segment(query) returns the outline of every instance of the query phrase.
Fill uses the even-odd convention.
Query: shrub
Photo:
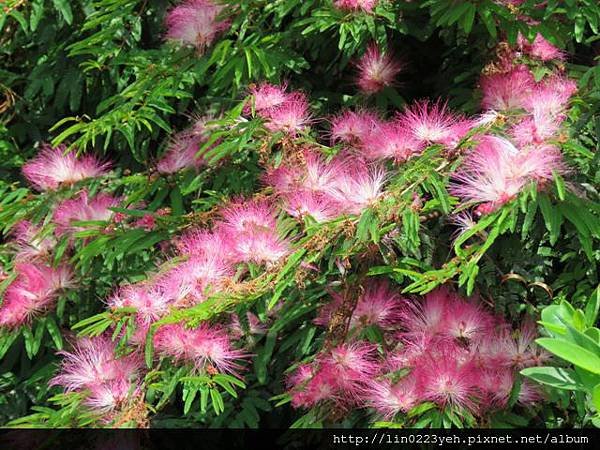
[[[13,426],[76,427],[318,427],[327,425],[429,427],[579,427],[599,424],[600,337],[597,326],[600,222],[598,152],[600,76],[596,55],[600,8],[594,0],[547,1],[474,1],[185,0],[174,4],[160,0],[9,1],[2,12],[0,179],[0,291],[1,423]]]

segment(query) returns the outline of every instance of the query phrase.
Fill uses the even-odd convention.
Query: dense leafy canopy
[[[600,238],[600,123],[599,6],[596,0],[426,0],[261,0],[168,2],[163,0],[7,0],[0,14],[0,323],[0,423],[18,426],[311,427],[335,424],[346,426],[484,427],[505,426],[600,426],[600,335],[598,331]],[[504,378],[490,378],[489,367],[497,367]]]

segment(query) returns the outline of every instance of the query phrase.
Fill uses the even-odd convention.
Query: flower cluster
[[[106,174],[107,170],[110,166],[110,163],[102,162],[93,155],[85,155],[78,158],[73,151],[69,151],[65,146],[54,147],[44,144],[40,150],[37,156],[23,165],[22,170],[23,175],[30,184],[39,191],[55,190],[62,185],[71,185],[79,181],[89,178],[98,177]]]
[[[83,404],[104,417],[102,419],[109,423],[115,413],[126,408],[128,404],[141,394],[141,388],[143,361],[139,353],[134,352],[124,356],[117,356],[115,350],[115,343],[107,336],[100,336],[92,338],[84,338],[77,340],[71,352],[65,351],[59,352],[63,357],[59,374],[52,379],[50,384],[63,386],[66,392],[78,392],[84,395]]]
[[[488,111],[495,110],[505,114],[509,139],[496,136],[485,136],[479,139],[479,143],[472,152],[467,155],[463,165],[455,174],[451,192],[466,202],[478,205],[475,212],[479,214],[489,213],[511,200],[527,185],[533,183],[540,189],[557,174],[564,174],[567,169],[556,143],[560,141],[560,127],[565,118],[569,100],[576,90],[576,84],[556,71],[537,82],[529,68],[523,64],[517,62],[517,54],[513,53],[501,65],[499,70],[486,75],[480,80],[483,93],[482,107]],[[538,45],[549,46],[538,37],[535,41]],[[557,50],[552,58],[560,58],[561,54]],[[546,60],[534,52],[531,57]],[[546,56],[552,52],[543,52]]]
[[[210,46],[218,35],[229,28],[230,24],[228,20],[223,20],[219,17],[223,10],[223,6],[218,4],[212,0],[185,0],[174,8],[166,15],[167,39],[180,42],[184,44],[196,47],[199,51],[203,52],[206,48]]]
[[[186,129],[174,135],[171,139],[166,151],[157,164],[157,170],[163,174],[170,174],[175,173],[183,169],[191,168],[196,170],[206,164],[200,150],[202,146],[206,141],[208,137],[207,123],[210,119],[207,117],[199,117],[194,120],[192,125]]]
[[[389,86],[392,86],[397,75],[402,69],[402,65],[393,56],[388,53],[382,53],[375,44],[370,44],[365,53],[357,63],[358,75],[357,84],[361,91],[367,94],[374,94]]]
[[[352,11],[361,11],[370,12],[377,6],[378,0],[335,0],[333,5],[341,10]]]
[[[321,403],[344,409],[361,407],[373,409],[377,416],[390,420],[400,413],[407,413],[420,404],[432,402],[442,409],[451,409],[457,412],[467,411],[477,417],[507,407],[520,369],[542,364],[549,356],[534,345],[535,327],[531,322],[526,322],[520,329],[514,330],[501,318],[489,312],[475,300],[462,298],[448,288],[442,287],[418,300],[403,298],[392,292],[386,283],[371,282],[359,299],[350,320],[349,341],[318,355],[312,362],[299,366],[288,380],[293,405],[297,407],[311,407]],[[519,382],[518,402],[529,407],[542,399],[543,393],[525,380]],[[374,344],[361,340],[358,331],[367,326],[376,326],[384,333],[385,351]],[[327,325],[333,312],[339,308],[340,298],[337,294],[331,303],[324,306],[316,320],[318,324]]]
[[[294,92],[290,93],[286,92],[286,86],[275,86],[267,83],[263,83],[249,90],[253,101],[251,105],[246,105],[245,112],[248,113],[253,109],[258,116],[265,120],[265,127],[272,132],[282,132],[294,136],[306,130],[311,121],[308,98],[301,92]]]

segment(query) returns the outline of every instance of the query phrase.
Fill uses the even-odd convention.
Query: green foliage
[[[537,343],[564,362],[570,364],[566,367],[556,367],[552,366],[527,368],[521,371],[522,374],[538,382],[559,390],[571,392],[579,410],[586,413],[579,418],[584,426],[589,420],[596,426],[600,426],[600,330],[596,327],[600,302],[600,287],[590,297],[584,310],[575,308],[569,303],[563,300],[560,304],[550,305],[543,309],[541,315],[543,325],[549,336],[537,339]]]
[[[0,330],[0,423],[15,426],[98,426],[97,418],[86,412],[79,394],[62,394],[58,387],[47,387],[59,360],[55,351],[68,348],[75,336],[96,336],[108,331],[124,354],[136,327],[133,308],[106,311],[103,302],[116,288],[168,270],[165,246],[187,229],[208,223],[215,206],[240,195],[270,195],[261,182],[263,160],[279,165],[287,148],[315,148],[333,157],[341,148],[322,139],[323,120],[293,140],[267,131],[261,121],[243,115],[249,85],[263,81],[283,83],[310,94],[313,117],[327,117],[346,107],[370,107],[389,118],[408,102],[424,97],[448,99],[449,106],[469,115],[479,110],[478,76],[502,44],[513,44],[520,34],[532,41],[538,32],[571,55],[562,68],[580,87],[565,122],[566,137],[557,142],[571,171],[540,192],[532,186],[457,236],[448,218],[466,208],[447,191],[450,177],[474,142],[466,137],[451,158],[436,144],[401,165],[390,164],[385,196],[358,216],[345,216],[327,222],[279,220],[280,233],[292,239],[295,250],[278,267],[245,266],[236,274],[239,290],[214,296],[191,308],[173,309],[153,325],[142,347],[148,372],[142,384],[152,427],[272,427],[366,426],[368,412],[354,413],[336,422],[317,408],[302,412],[291,408],[284,380],[298,364],[312,360],[328,339],[328,332],[312,323],[317,309],[323,305],[329,292],[371,277],[385,277],[407,296],[424,294],[447,282],[487,300],[497,313],[516,321],[526,314],[538,314],[548,335],[537,342],[557,357],[548,366],[523,369],[522,375],[549,387],[549,402],[537,411],[520,409],[493,417],[489,426],[600,426],[600,333],[597,327],[600,248],[600,69],[597,54],[600,8],[595,0],[526,1],[516,9],[495,1],[380,1],[372,14],[341,12],[328,0],[247,0],[232,2],[226,12],[232,25],[206,52],[164,41],[164,16],[173,3],[165,0],[8,0],[0,14],[0,228],[3,242],[0,246],[1,295],[14,279],[10,231],[23,218],[42,224],[42,235],[53,235],[52,214],[56,204],[86,187],[92,192],[108,191],[121,198],[124,223],[93,222],[55,246],[53,262],[68,261],[74,268],[78,286],[60,296],[55,309],[17,330]],[[239,342],[254,355],[243,380],[226,374],[204,374],[157,357],[151,335],[162,325],[184,322],[192,326],[206,320],[223,325],[229,313],[237,313],[244,333]],[[23,184],[20,168],[43,142],[67,145],[74,153],[96,152],[115,162],[109,175],[37,194]],[[154,169],[174,133],[187,127],[195,114],[211,115],[209,138],[201,149],[208,164],[197,172],[190,170],[162,176]],[[373,40],[407,63],[398,83],[369,98],[354,89],[355,61]],[[455,427],[479,426],[474,417],[425,403],[394,422],[379,422],[374,426]],[[253,333],[243,318],[250,311],[269,329],[265,334]],[[133,227],[130,223],[149,214],[157,224],[151,231]],[[374,326],[364,331],[366,341],[382,344],[381,331]],[[541,77],[550,69],[525,60]],[[518,390],[509,399],[514,407]]]

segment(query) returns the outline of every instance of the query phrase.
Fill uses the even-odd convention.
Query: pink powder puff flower
[[[452,234],[452,239],[454,243],[459,237],[473,228],[477,223],[477,221],[470,212],[466,211],[462,211],[462,212],[449,216],[449,221],[452,225],[456,226],[456,231]]]
[[[504,330],[492,339],[498,343],[493,348],[489,343],[486,349],[488,358],[492,359],[497,364],[502,364],[506,366],[521,369],[528,367],[542,365],[550,359],[550,354],[544,350],[539,348],[534,342],[537,335],[535,323],[532,320],[528,319],[523,322],[520,328],[510,334],[510,330]]]
[[[413,372],[422,390],[424,399],[432,401],[443,407],[449,406],[472,411],[476,411],[477,387],[477,370],[471,362],[461,362],[452,351],[442,347],[437,353],[425,355],[416,367]]]
[[[272,229],[276,227],[276,217],[275,209],[265,201],[240,199],[232,202],[220,210],[221,221],[219,223],[219,228],[233,232],[242,232],[247,231],[257,226]]]
[[[560,129],[561,121],[543,113],[536,112],[531,115],[524,118],[510,129],[510,133],[516,144],[522,147],[533,145],[540,145],[556,136]]]
[[[394,121],[381,124],[371,133],[365,139],[362,147],[366,157],[370,159],[388,158],[392,158],[397,162],[404,162],[412,156],[419,154],[423,149],[423,143],[415,138],[411,132],[398,121]]]
[[[339,345],[320,357],[319,360],[322,368],[330,368],[339,378],[339,383],[345,383],[349,381],[362,383],[367,382],[380,370],[380,366],[376,359],[377,349],[375,345],[364,342],[349,343]]]
[[[493,368],[492,369],[480,371],[477,384],[482,396],[482,403],[483,409],[494,409],[506,407],[514,384],[514,377],[511,369]]]
[[[493,331],[495,323],[494,319],[490,314],[486,312],[478,305],[466,302],[456,298],[453,298],[450,303],[446,305],[447,313],[441,331],[444,334],[452,338],[464,340],[471,342],[483,338]]]
[[[563,114],[571,97],[576,93],[577,89],[576,81],[558,76],[553,76],[541,83],[531,90],[524,103],[524,108],[531,112],[537,111],[553,117],[559,116]]]
[[[201,148],[208,138],[208,127],[207,122],[212,118],[208,116],[202,117],[194,117],[194,121],[190,127],[175,134],[172,139],[166,151],[157,164],[157,170],[163,174],[172,174],[185,169],[192,169],[197,170],[207,163],[200,151]]]
[[[448,314],[447,308],[448,298],[455,295],[447,287],[442,287],[428,293],[423,299],[421,303],[407,299],[405,302],[405,307],[400,319],[400,322],[405,329],[408,335],[414,335],[422,333],[432,336],[438,333],[445,322]]]
[[[253,106],[255,111],[262,117],[269,117],[269,113],[286,102],[289,98],[290,94],[286,93],[286,85],[279,86],[270,84],[265,82],[251,88],[250,93],[253,103],[244,105],[244,114],[250,114]]]
[[[526,152],[519,152],[510,142],[505,139],[493,136],[484,136],[477,147],[465,160],[461,169],[453,175],[454,180],[450,187],[450,192],[468,202],[477,203],[482,203],[476,212],[483,213],[491,212],[516,197],[521,190],[531,181],[542,184],[552,179],[554,170],[561,173],[565,170],[560,153],[556,148],[549,146],[536,148]]]
[[[518,398],[517,403],[523,406],[534,406],[544,400],[544,394],[540,387],[534,384],[526,379],[522,379]]]
[[[0,307],[0,326],[14,328],[29,323],[33,317],[42,314],[54,304],[61,290],[70,288],[74,285],[72,271],[67,265],[52,267],[42,264],[23,263],[15,264],[16,279],[6,288],[3,301]]]
[[[381,197],[387,174],[384,168],[379,166],[368,167],[362,162],[355,160],[348,163],[347,171],[340,176],[336,181],[335,188],[329,194],[332,198],[341,203],[346,205],[347,212],[351,214],[361,214],[363,210],[373,205]]]
[[[305,189],[321,192],[328,194],[336,190],[339,178],[345,174],[349,160],[339,155],[327,162],[324,159],[320,153],[312,151],[306,151],[304,154],[305,164],[304,171],[301,175],[300,186]]]
[[[178,238],[176,245],[179,254],[193,256],[203,256],[215,258],[221,258],[224,262],[232,258],[232,251],[231,244],[222,234],[199,229],[188,231]]]
[[[62,385],[67,392],[88,392],[84,402],[88,407],[99,413],[105,414],[121,407],[132,397],[132,393],[137,391],[131,387],[138,384],[144,362],[138,353],[134,353],[121,357],[115,357],[115,345],[106,335],[92,338],[82,338],[76,342],[71,352],[63,351],[59,352],[63,357],[59,374],[50,381],[50,385]]]
[[[415,378],[409,375],[403,378],[398,382],[394,384],[387,380],[371,383],[367,399],[367,403],[377,411],[385,420],[391,420],[400,412],[406,413],[422,401],[422,394],[417,386]]]
[[[378,125],[379,119],[376,113],[365,111],[350,111],[348,110],[331,119],[331,140],[333,143],[338,142],[342,142],[350,144],[359,144],[364,142]]]
[[[239,261],[249,262],[253,262],[257,264],[268,263],[276,263],[286,256],[290,251],[288,243],[279,237],[277,233],[270,229],[258,226],[256,226],[232,237],[234,246],[234,251]]]
[[[279,260],[289,252],[287,242],[279,237],[276,231],[276,218],[273,208],[265,202],[257,201],[237,201],[221,210],[222,221],[217,224],[217,230],[229,239],[232,244],[234,252],[241,261],[250,261],[258,263],[267,262],[271,263]]]
[[[394,371],[406,368],[412,368],[419,364],[422,357],[429,352],[443,341],[433,334],[427,332],[419,333],[398,333],[398,340],[399,348],[389,354],[386,359],[386,366],[389,370]],[[446,341],[444,345],[449,345]]]
[[[82,190],[75,198],[64,200],[54,209],[53,220],[56,226],[56,234],[59,236],[69,233],[85,230],[85,226],[76,225],[72,222],[81,221],[109,221],[114,212],[108,208],[117,207],[121,200],[105,193],[98,193],[95,197],[90,198],[87,190]]]
[[[194,46],[201,52],[211,45],[218,35],[229,28],[230,24],[228,20],[219,20],[218,17],[224,8],[211,0],[186,0],[169,11],[166,17],[166,23],[167,31],[166,38],[170,40],[178,41],[184,44]]]
[[[435,102],[424,100],[406,108],[404,112],[399,115],[398,119],[402,127],[410,131],[415,139],[423,144],[443,143],[455,136],[456,130],[452,128],[461,121],[460,117],[450,112],[445,105],[439,101]]]
[[[497,73],[482,77],[480,84],[483,92],[483,97],[481,102],[482,108],[503,111],[518,109],[524,107],[526,101],[529,94],[535,86],[535,80],[533,75],[526,66],[520,65],[505,73]]]
[[[171,299],[169,295],[154,287],[143,284],[138,284],[134,285],[128,285],[120,288],[107,302],[108,306],[112,309],[116,309],[128,307],[137,309],[136,315],[140,324],[148,325],[154,322],[167,313],[170,305]]]
[[[188,307],[204,301],[212,294],[220,289],[227,278],[232,275],[232,267],[218,255],[200,255],[190,257],[190,258],[167,272],[156,279],[156,286],[163,292],[167,293],[170,297],[175,307]]]
[[[439,142],[448,148],[454,148],[468,135],[471,130],[477,126],[477,120],[465,119],[464,120],[460,120],[450,127],[448,135],[446,138]]]
[[[305,95],[299,92],[288,94],[284,103],[275,108],[269,110],[266,121],[264,125],[266,129],[272,132],[283,132],[293,137],[307,129],[311,122],[311,118],[309,108],[309,103]]]
[[[166,325],[158,329],[154,337],[154,345],[158,353],[162,356],[170,357],[176,360],[192,362],[197,371],[211,373],[212,368],[240,378],[239,372],[242,368],[240,361],[250,356],[242,350],[234,349],[227,334],[222,328],[211,326],[206,323],[202,323],[197,328],[191,329],[179,324]]]
[[[26,220],[23,220],[16,224],[13,230],[11,230],[17,250],[15,258],[18,261],[28,261],[40,259],[45,259],[49,256],[56,245],[56,241],[53,236],[44,236],[40,227]]]
[[[561,61],[565,59],[565,54],[563,51],[552,44],[539,33],[538,32],[532,43],[519,32],[517,39],[517,44],[521,51],[533,58],[543,61],[557,60]]]
[[[350,325],[351,329],[365,327],[375,325],[384,330],[390,329],[396,326],[401,316],[402,307],[399,295],[391,290],[388,281],[371,281],[366,287],[364,293],[360,296],[351,318]]]
[[[297,407],[311,407],[322,401],[330,401],[335,403],[339,403],[343,401],[339,390],[338,381],[332,371],[328,370],[318,370],[303,386],[292,389],[292,406]]]
[[[102,162],[93,155],[86,155],[77,157],[74,152],[67,152],[66,146],[59,146],[54,148],[49,145],[44,144],[36,157],[24,164],[22,170],[24,176],[31,185],[39,191],[43,191],[57,189],[61,184],[66,184],[70,185],[87,178],[99,177],[106,174],[110,164]]]
[[[369,95],[376,93],[389,86],[393,85],[396,77],[402,69],[402,65],[389,54],[381,52],[375,44],[370,44],[364,54],[357,63],[358,74],[357,83],[360,90]]]
[[[374,9],[378,2],[378,0],[335,0],[334,4],[338,9],[350,11],[361,11],[370,12]]]
[[[321,193],[308,190],[300,190],[288,193],[283,196],[286,205],[285,210],[293,217],[302,218],[306,216],[310,216],[318,223],[323,223],[328,221],[343,214],[343,207],[340,203],[326,195]]]

